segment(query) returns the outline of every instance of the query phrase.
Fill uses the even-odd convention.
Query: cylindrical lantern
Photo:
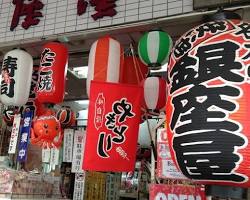
[[[56,116],[60,123],[63,128],[75,125],[76,119],[75,113],[73,111],[70,107],[63,107],[57,111]]]
[[[207,184],[215,184],[230,185],[244,187],[250,187],[250,146],[249,142],[250,134],[250,100],[249,96],[250,86],[250,75],[249,71],[250,63],[250,24],[245,22],[232,20],[226,21],[214,21],[203,24],[189,31],[180,38],[176,43],[171,54],[168,68],[169,88],[169,94],[166,107],[166,124],[168,135],[169,143],[172,155],[177,165],[184,175],[191,179]]]
[[[149,72],[149,70],[147,66],[143,63],[142,63],[138,57],[134,56],[128,56],[124,58],[124,64],[122,70],[121,81],[120,81],[121,83],[134,84],[138,85],[140,82],[146,78]]]
[[[119,83],[120,77],[122,73],[121,68],[123,65],[124,56],[123,49],[120,43],[114,39],[108,36],[105,37],[101,38],[94,42],[91,47],[89,55],[88,65],[87,88],[87,93],[89,96],[89,91],[91,79],[92,80]]]
[[[33,66],[33,61],[32,56],[25,51],[20,49],[15,49],[10,51],[4,56],[1,74],[2,74],[1,89],[1,100],[3,104],[8,105],[17,106],[21,106],[25,104],[28,100],[31,83]]]
[[[68,51],[66,47],[62,44],[57,42],[51,42],[46,44],[43,48],[41,56],[40,66],[39,73],[39,80],[38,85],[37,96],[38,100],[42,103],[50,103],[55,104],[60,103],[62,102],[64,98],[65,88],[65,82],[67,69],[68,59]]]
[[[171,38],[166,32],[157,30],[153,30],[144,34],[140,40],[139,39],[138,50],[139,56],[142,62],[149,66],[149,68],[153,70],[157,70],[161,68],[161,66],[167,63],[169,58],[169,56],[172,46],[172,40]]]
[[[166,82],[163,78],[157,77],[149,77],[142,81],[142,85],[144,89],[144,99],[145,105],[147,110],[152,111],[158,111],[164,108],[164,107],[166,103],[167,93],[167,89]]]

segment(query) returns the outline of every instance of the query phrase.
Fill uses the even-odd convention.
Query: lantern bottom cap
[[[159,63],[150,63],[148,66],[150,70],[160,70],[161,68],[161,64]]]

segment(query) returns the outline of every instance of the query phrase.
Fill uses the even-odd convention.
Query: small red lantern
[[[147,77],[142,83],[144,90],[144,102],[145,106],[148,111],[156,111],[158,112],[164,108],[166,103],[167,95],[167,87],[166,82],[163,78],[157,77]]]
[[[50,42],[43,47],[40,64],[38,85],[37,96],[38,100],[42,103],[50,103],[55,104],[60,103],[63,101],[65,90],[65,81],[67,68],[68,58],[68,51],[66,47],[62,44],[55,42]]]
[[[52,148],[54,147],[59,148],[62,142],[63,136],[63,132],[62,132],[60,123],[56,118],[55,116],[51,115],[42,115],[34,120],[33,123],[33,128],[31,128],[31,142],[33,145],[37,145],[43,148]]]
[[[108,36],[99,39],[95,42],[92,44],[89,55],[88,67],[87,88],[87,93],[89,96],[89,91],[91,79],[92,80],[118,83],[120,79],[121,73],[121,67],[123,66],[124,56],[124,52],[122,47],[120,43],[114,39]]]
[[[146,78],[149,73],[149,68],[143,63],[141,61],[138,57],[134,56],[129,56],[124,58],[124,63],[121,76],[121,83],[134,84],[138,85],[142,80]]]
[[[57,111],[56,116],[59,121],[64,129],[66,127],[74,126],[76,121],[75,113],[73,111],[70,107],[63,107]]]

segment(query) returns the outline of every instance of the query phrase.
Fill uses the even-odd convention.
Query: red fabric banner
[[[92,81],[90,88],[90,99],[86,137],[86,142],[83,161],[83,169],[93,171],[112,171],[116,172],[127,171],[133,171],[135,163],[139,124],[140,123],[142,94],[142,87],[133,85],[111,83]]]
[[[201,186],[180,185],[175,185],[157,184],[151,184],[150,187],[150,200],[204,200],[206,199],[205,194],[205,188]]]

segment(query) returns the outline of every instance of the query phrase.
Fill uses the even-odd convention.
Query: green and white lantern
[[[142,37],[139,41],[138,48],[139,56],[141,60],[144,64],[148,65],[149,68],[153,70],[157,70],[161,69],[161,66],[167,63],[169,59],[170,52],[172,47],[172,40],[171,38],[166,32],[157,30],[153,30],[149,32],[148,32],[142,36]]]

